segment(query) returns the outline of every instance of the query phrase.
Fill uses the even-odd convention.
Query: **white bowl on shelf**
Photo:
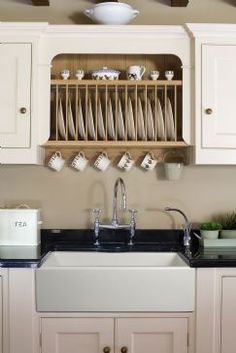
[[[134,10],[131,6],[125,3],[115,2],[103,2],[105,3],[100,3],[96,5],[92,8],[90,9],[85,9],[84,14],[94,21],[101,24],[109,24],[120,25],[129,23],[129,22],[139,14],[139,10]]]

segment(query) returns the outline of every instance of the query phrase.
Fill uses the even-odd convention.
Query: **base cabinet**
[[[179,318],[164,317],[156,318],[54,318],[42,318],[41,323],[41,339],[42,353],[119,353],[141,353],[145,352],[154,353],[158,352],[165,353],[188,353],[188,319],[183,317]]]
[[[0,353],[4,352],[3,351],[3,324],[2,326],[3,320],[3,309],[2,305],[3,301],[2,286],[2,277],[0,274]]]
[[[236,295],[236,269],[229,269],[225,268],[213,269],[197,269],[197,282],[196,331],[196,353],[235,353],[235,338],[236,316],[236,303],[235,299]]]

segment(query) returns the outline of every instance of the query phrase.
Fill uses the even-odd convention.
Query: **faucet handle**
[[[133,238],[135,234],[136,224],[135,219],[135,215],[137,212],[137,210],[135,209],[129,209],[130,215],[130,236],[129,240],[128,245],[133,245]]]
[[[92,211],[95,217],[95,221],[99,220],[100,215],[101,213],[101,209],[99,208],[93,208]]]
[[[95,216],[94,225],[94,230],[95,240],[94,245],[99,246],[97,245],[101,245],[99,243],[99,239],[100,223],[99,218],[101,213],[101,209],[97,208],[94,208],[92,211]]]
[[[135,218],[135,214],[138,212],[137,209],[130,209],[128,210],[130,214],[131,220],[134,220]]]

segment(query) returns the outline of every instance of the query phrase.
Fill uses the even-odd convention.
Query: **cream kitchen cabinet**
[[[114,350],[113,344],[114,340],[114,321],[110,318],[42,318],[42,336],[41,340],[42,348],[42,353],[97,353],[101,352],[108,353]]]
[[[30,129],[31,107],[30,99],[31,91],[31,43],[0,43],[0,67],[2,68],[0,84],[0,144],[1,148],[26,148],[30,147]]]
[[[0,163],[5,164],[36,164],[41,162],[41,157],[40,144],[45,140],[41,131],[39,117],[39,106],[43,103],[40,97],[38,87],[40,77],[39,48],[40,39],[42,32],[45,27],[45,23],[8,23],[0,22],[0,59],[1,71],[0,94]]]
[[[195,48],[195,55],[194,57],[195,65],[195,160],[196,164],[236,164],[236,122],[235,117],[236,105],[234,84],[236,79],[236,25],[192,24],[187,24],[192,34]]]
[[[2,305],[3,301],[2,284],[2,280],[1,271],[0,274],[0,353],[4,352],[3,351],[3,324],[2,326],[3,322],[3,309]]]
[[[161,317],[113,318],[109,317],[101,318],[84,318],[49,317],[47,318],[42,318],[41,325],[41,337],[42,353],[102,353],[117,352],[126,353],[130,352],[135,353],[142,353],[146,351],[150,353],[162,352],[163,353],[188,353],[188,319],[185,317]]]
[[[196,331],[196,353],[235,353],[235,338],[236,316],[236,303],[235,299],[236,293],[236,270],[232,268],[206,268],[206,269],[197,269],[197,280]]]

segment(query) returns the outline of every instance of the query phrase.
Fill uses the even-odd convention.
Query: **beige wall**
[[[116,177],[122,175],[127,185],[129,207],[134,207],[138,209],[138,228],[158,228],[179,226],[181,219],[175,215],[175,220],[161,211],[166,205],[181,207],[193,222],[205,220],[218,212],[236,209],[236,167],[218,166],[191,166],[185,167],[182,180],[175,182],[163,180],[162,166],[157,167],[157,172],[146,173],[135,167],[130,173],[122,174],[116,169],[112,167],[105,173],[98,173],[90,167],[83,173],[77,173],[66,167],[60,174],[52,172],[46,168],[37,166],[0,166],[0,206],[18,204],[23,202],[35,207],[42,207],[44,227],[63,228],[78,228],[87,227],[91,224],[90,211],[92,207],[100,207],[104,210],[103,215],[110,216],[112,200],[112,189]],[[138,24],[178,24],[186,22],[235,22],[236,16],[236,6],[233,6],[234,0],[191,0],[188,8],[172,8],[166,5],[168,0],[134,0],[129,3],[142,12],[133,23]],[[51,23],[88,23],[87,19],[79,13],[84,9],[92,6],[93,2],[74,0],[52,0],[49,8],[36,8],[31,6],[29,0],[0,0],[0,21],[47,21]]]
[[[188,22],[229,22],[234,23],[236,16],[235,0],[191,0],[187,8],[171,8],[169,5],[172,0],[125,0],[124,2],[129,3],[133,8],[137,8],[141,13],[132,24],[180,24]],[[0,21],[45,21],[53,24],[58,23],[77,23],[75,24],[92,23],[81,13],[85,9],[91,7],[99,1],[93,0],[50,0],[51,7],[33,7],[30,0],[0,0]]]
[[[90,226],[90,211],[92,207],[101,207],[105,217],[110,215],[112,204],[112,190],[116,176],[123,176],[127,186],[129,207],[134,207],[138,209],[138,228],[155,228],[170,227],[174,225],[173,220],[170,216],[163,213],[162,210],[166,205],[179,207],[185,211],[191,220],[195,222],[205,220],[213,214],[218,212],[236,209],[236,167],[230,166],[226,167],[214,166],[205,167],[201,166],[191,166],[185,167],[181,181],[167,181],[162,178],[161,166],[157,167],[157,172],[144,172],[135,167],[130,173],[121,173],[112,167],[105,173],[98,173],[90,167],[84,173],[78,173],[66,168],[60,173],[53,172],[46,168],[37,166],[0,166],[1,205],[12,205],[24,202],[32,206],[39,207],[43,210],[44,227],[63,228],[78,228]],[[180,217],[176,215],[176,226],[182,222]]]

